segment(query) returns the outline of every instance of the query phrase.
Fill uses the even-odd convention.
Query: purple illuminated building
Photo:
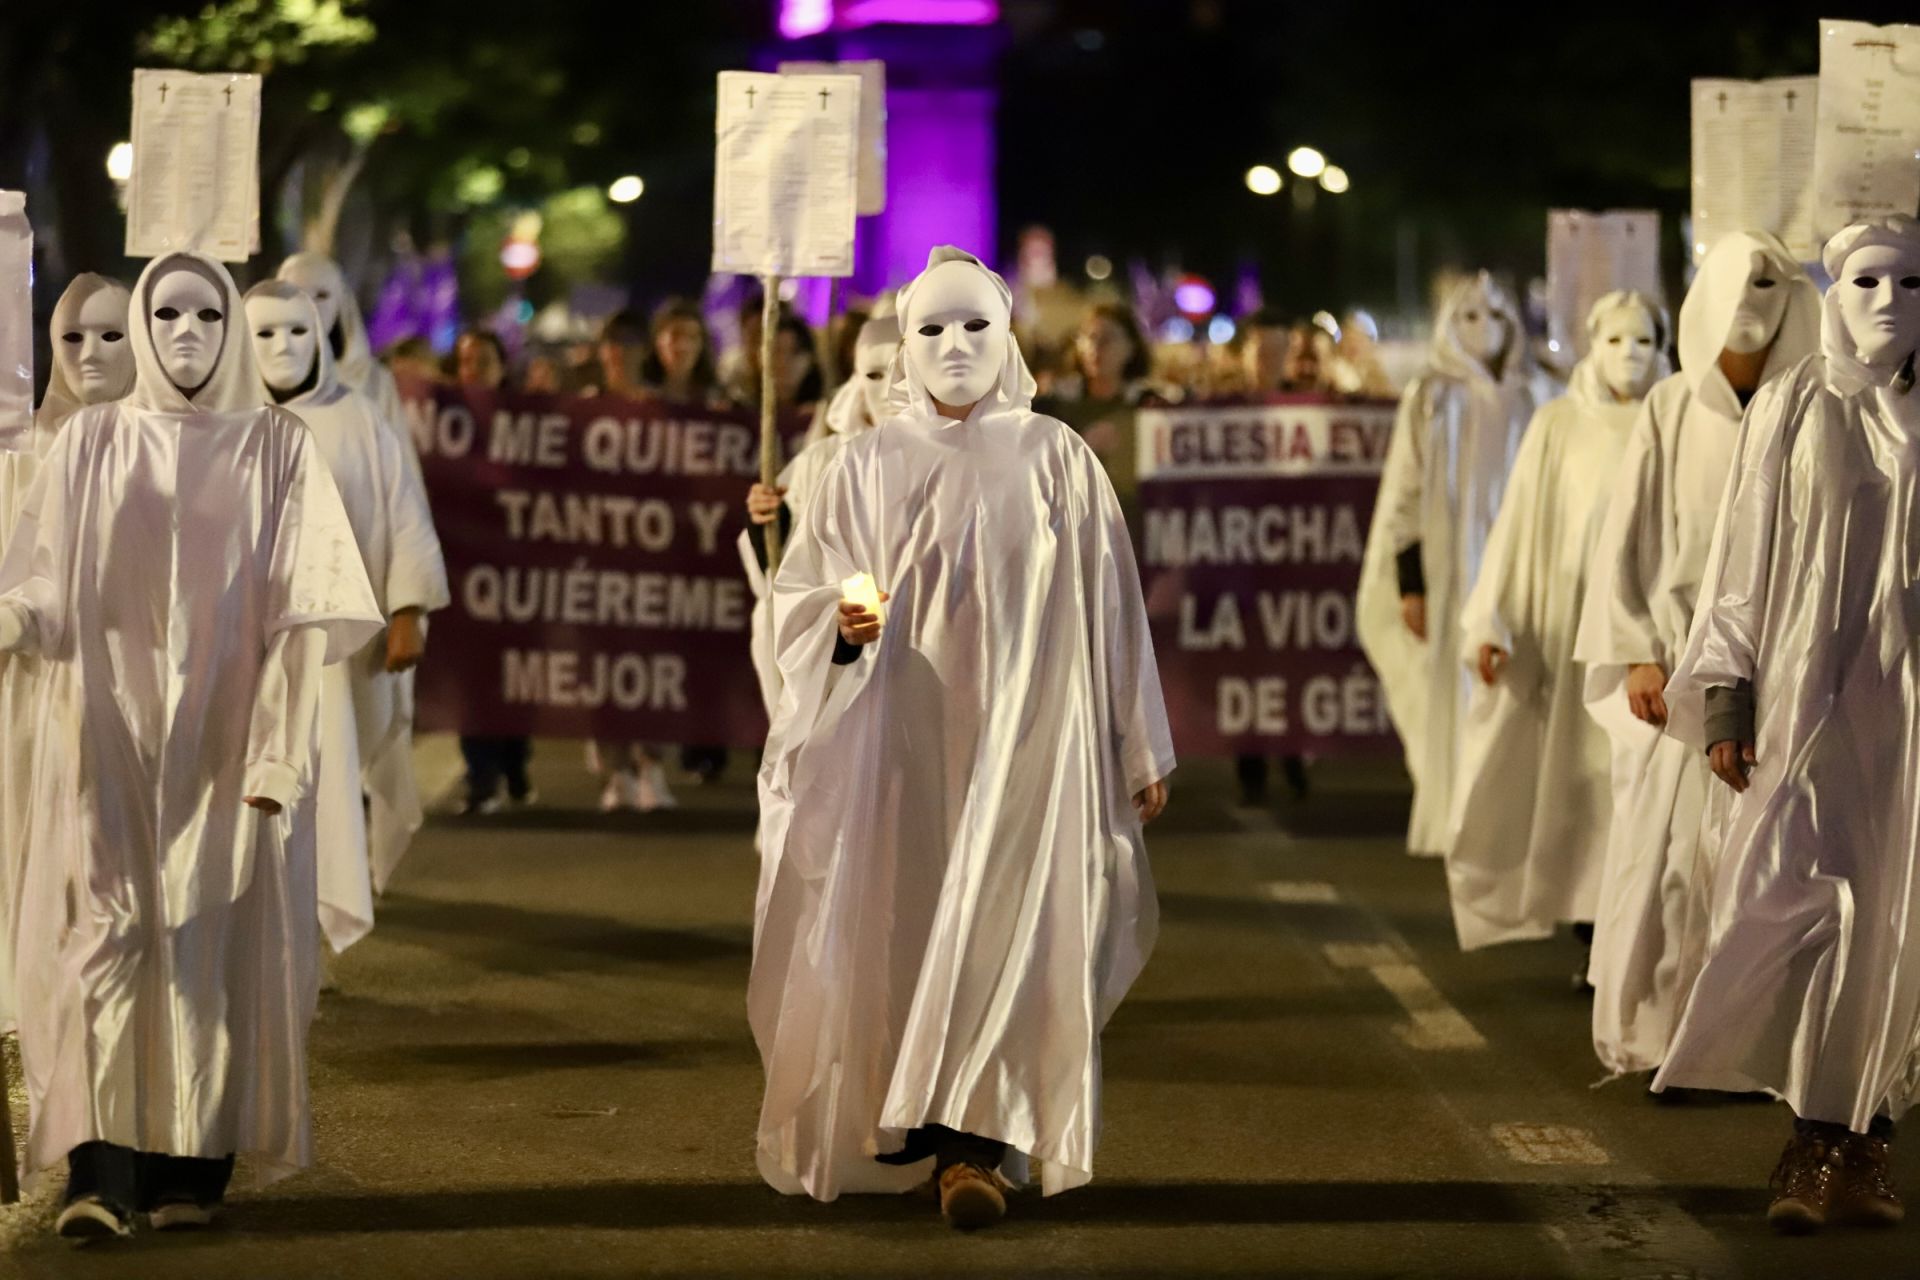
[[[998,254],[995,189],[996,63],[1002,39],[998,0],[782,0],[779,6],[780,60],[882,60],[887,66],[887,208],[882,214],[860,219],[853,290],[866,295],[906,282],[923,268],[928,247],[944,243],[959,245],[994,263]]]

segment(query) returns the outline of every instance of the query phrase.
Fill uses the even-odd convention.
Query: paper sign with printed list
[[[862,216],[875,215],[885,211],[887,161],[886,128],[885,63],[878,59],[841,62],[781,62],[778,68],[781,75],[822,74],[855,74],[861,78],[860,120],[860,140],[856,212]]]
[[[152,257],[169,251],[194,250],[226,262],[243,262],[259,249],[259,144],[261,77],[248,74],[194,74],[168,70],[139,69],[134,72],[132,121],[133,171],[128,188],[126,253],[132,257]]]
[[[0,190],[0,453],[28,452],[32,444],[34,366],[33,359],[31,288],[32,232],[25,212],[25,196],[21,192]]]
[[[1815,174],[1815,232],[1822,241],[1853,222],[1876,215],[1920,212],[1920,25],[1875,26],[1859,22],[1825,21],[1821,22],[1821,62]]]
[[[1662,294],[1659,260],[1660,214],[1647,210],[1616,210],[1601,212],[1550,210],[1548,217],[1548,276],[1549,336],[1568,363],[1587,354],[1586,315],[1595,302],[1610,291],[1634,289],[1660,302]]]
[[[852,273],[857,188],[861,79],[852,75],[782,75],[722,71],[718,91],[713,270],[741,274],[842,278]]]
[[[1692,82],[1692,184],[1693,258],[1697,262],[1717,239],[1732,232],[1755,230],[1776,234],[1801,261],[1812,261],[1819,253],[1812,218],[1812,184],[1818,78],[1809,76],[1760,80],[1697,79]]]

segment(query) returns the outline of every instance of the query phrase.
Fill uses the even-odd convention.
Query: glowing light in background
[[[1304,146],[1296,148],[1289,153],[1287,160],[1288,167],[1293,174],[1301,178],[1310,180],[1319,177],[1327,168],[1327,161],[1325,156],[1315,148]]]
[[[1350,180],[1344,169],[1334,165],[1328,165],[1319,177],[1319,185],[1330,194],[1345,194],[1350,188]]]
[[[1164,341],[1175,343],[1183,343],[1191,341],[1195,332],[1193,324],[1187,318],[1176,316],[1166,321],[1162,326],[1161,335]]]
[[[831,26],[833,17],[831,0],[782,0],[778,23],[781,34],[788,39],[797,39],[827,30]]]
[[[112,181],[124,183],[130,179],[132,171],[134,154],[132,144],[128,141],[117,142],[110,150],[106,162],[106,170]]]
[[[778,23],[781,35],[788,39],[799,39],[833,29],[847,30],[880,24],[945,25],[989,25],[999,20],[999,0],[781,0]]]
[[[1342,335],[1341,326],[1337,318],[1330,312],[1323,310],[1315,313],[1311,319],[1312,324],[1324,331],[1336,342],[1340,341]]]
[[[631,203],[639,199],[644,192],[644,180],[638,175],[625,175],[614,180],[608,187],[608,198],[615,203],[624,204]]]
[[[1247,189],[1255,194],[1264,196],[1275,194],[1282,189],[1283,181],[1279,172],[1272,167],[1261,163],[1246,170],[1245,181]]]
[[[1234,321],[1224,314],[1214,316],[1208,324],[1207,333],[1209,341],[1217,345],[1224,345],[1232,341],[1237,331]]]
[[[533,273],[539,265],[541,255],[537,244],[529,241],[509,240],[503,245],[500,256],[501,264],[508,274],[515,278],[523,278]]]
[[[1217,299],[1214,289],[1204,279],[1189,276],[1177,283],[1173,292],[1174,306],[1186,316],[1195,317],[1208,314],[1214,310]]]
[[[1110,259],[1103,255],[1095,254],[1088,257],[1085,263],[1085,273],[1092,281],[1104,281],[1112,275],[1113,265]]]

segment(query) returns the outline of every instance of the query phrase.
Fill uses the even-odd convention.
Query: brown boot
[[[1844,1167],[1835,1199],[1834,1212],[1836,1219],[1856,1226],[1887,1227],[1899,1224],[1904,1219],[1904,1207],[1897,1193],[1890,1163],[1890,1140],[1879,1137],[1856,1135],[1847,1141]]]
[[[1787,1145],[1770,1182],[1776,1194],[1768,1210],[1768,1219],[1775,1229],[1788,1234],[1811,1233],[1826,1225],[1832,1211],[1842,1173],[1843,1151],[1822,1139],[1796,1135]]]
[[[1006,1213],[1006,1202],[994,1172],[977,1164],[955,1163],[943,1170],[938,1179],[942,1214],[951,1226],[964,1230],[978,1229],[998,1223]]]

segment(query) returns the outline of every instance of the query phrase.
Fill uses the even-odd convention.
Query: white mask
[[[869,423],[877,425],[888,416],[887,404],[890,366],[896,349],[894,344],[881,343],[858,346],[855,351],[853,377],[858,381],[862,401]]]
[[[1598,363],[1602,380],[1616,398],[1625,401],[1642,399],[1650,386],[1657,362],[1657,333],[1654,319],[1640,305],[1614,307],[1601,317],[1591,348],[1592,356]]]
[[[914,370],[936,402],[954,408],[971,407],[991,392],[1001,376],[1007,359],[1009,314],[989,275],[967,262],[947,262],[926,274],[915,285],[903,324],[905,350]]]
[[[1454,317],[1454,329],[1461,347],[1470,355],[1484,364],[1490,364],[1505,349],[1508,339],[1506,318],[1479,298],[1475,298],[1461,307]]]
[[[1766,350],[1773,342],[1788,304],[1789,294],[1779,273],[1764,256],[1756,252],[1738,308],[1731,323],[1724,347],[1728,350],[1744,356]]]
[[[247,298],[245,305],[247,321],[258,366],[265,383],[278,393],[297,389],[313,375],[317,362],[319,336],[312,327],[312,313],[301,302],[269,295]]]
[[[1833,282],[1839,315],[1861,359],[1871,363],[1904,357],[1920,348],[1920,247],[1871,244],[1848,255],[1839,278]]]
[[[319,314],[323,332],[331,332],[338,321],[340,300],[335,291],[337,281],[332,273],[298,256],[288,260],[281,269],[280,278],[308,293],[313,299]]]
[[[221,291],[211,280],[189,265],[181,264],[167,270],[154,282],[149,295],[147,323],[163,371],[178,390],[190,395],[209,382],[219,358],[228,320]]]
[[[132,385],[134,355],[125,331],[128,320],[124,291],[100,289],[86,298],[73,322],[54,334],[53,358],[69,387],[84,403],[95,403],[115,388]]]

